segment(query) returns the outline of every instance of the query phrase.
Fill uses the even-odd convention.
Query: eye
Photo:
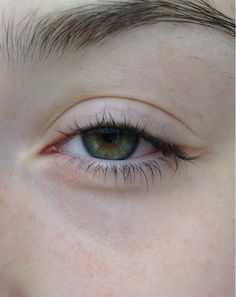
[[[131,184],[135,183],[136,177],[139,176],[139,183],[145,181],[147,188],[156,176],[162,175],[163,168],[167,166],[172,168],[176,171],[181,161],[190,161],[196,158],[196,156],[191,156],[184,152],[176,146],[150,134],[146,129],[140,127],[138,123],[135,125],[131,124],[128,119],[118,122],[109,115],[109,116],[81,128],[78,123],[74,121],[74,126],[69,128],[69,131],[65,132],[61,131],[63,138],[59,140],[56,144],[50,146],[43,151],[44,154],[57,154],[58,158],[61,155],[68,160],[68,164],[73,166],[79,173],[84,172],[87,174],[91,173],[93,178],[99,175],[99,177],[104,176],[106,181],[107,175],[112,176],[116,185],[120,184],[120,180],[127,184]]]
[[[127,129],[102,127],[88,130],[83,132],[79,135],[76,135],[72,137],[69,137],[68,141],[62,146],[62,150],[72,154],[77,155],[105,160],[111,160],[115,161],[120,160],[125,160],[131,158],[138,158],[151,153],[155,152],[155,148],[149,142],[144,140],[139,134],[138,132],[128,128]]]
[[[167,124],[172,120],[167,120],[167,116],[150,108],[143,104],[138,104],[132,105],[132,113],[128,107],[130,102],[124,103],[113,99],[112,107],[105,106],[104,101],[87,103],[81,104],[79,109],[73,110],[60,119],[53,129],[54,136],[56,140],[53,142],[48,139],[51,144],[41,150],[40,155],[51,157],[52,164],[59,164],[59,171],[64,175],[71,176],[75,183],[77,179],[80,185],[82,179],[90,189],[94,185],[99,185],[111,188],[118,187],[142,187],[146,184],[147,188],[154,183],[156,178],[161,176],[163,181],[165,175],[163,173],[169,174],[171,172],[175,173],[182,163],[191,162],[201,155],[193,155],[187,152],[188,146],[180,145],[163,137],[169,134],[168,138],[178,139],[179,134],[181,139],[181,132],[173,133],[178,130],[178,124],[171,126]],[[191,139],[188,134],[190,133],[186,132],[186,139]],[[186,131],[183,126],[179,131]],[[97,103],[99,108],[94,108]],[[140,107],[140,112],[135,110]],[[162,137],[158,136],[158,130]],[[149,116],[153,111],[153,116]],[[97,113],[93,112],[97,109]],[[156,121],[157,125],[153,125]],[[156,135],[152,134],[156,131]],[[180,143],[184,143],[183,139]]]

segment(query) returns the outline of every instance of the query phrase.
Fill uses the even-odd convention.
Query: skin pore
[[[62,56],[55,54],[31,64],[23,62],[22,55],[18,56],[18,63],[10,64],[5,54],[0,57],[0,133],[1,137],[0,152],[0,296],[5,297],[67,297],[121,297],[234,297],[234,289],[234,91],[234,41],[232,36],[218,30],[195,24],[182,24],[161,22],[131,29],[116,35],[103,43],[95,44],[76,53],[70,50]],[[178,146],[191,156],[199,156],[191,162],[180,161],[176,169],[173,162],[160,161],[161,177],[157,174],[152,182],[149,170],[145,176],[150,180],[147,190],[144,175],[137,173],[125,184],[119,172],[117,184],[109,169],[106,178],[92,166],[87,170],[67,156],[72,146],[68,144],[58,148],[58,140],[76,123],[83,127],[99,119],[105,113],[119,121],[127,120],[145,127],[149,133]],[[4,13],[5,21],[14,16],[16,24],[29,12],[36,11],[38,15],[50,14],[59,9],[67,9],[80,5],[101,3],[86,0],[58,1],[23,0],[19,1],[8,0],[0,2],[0,12]],[[234,14],[233,0],[214,0],[216,8],[232,19]],[[0,40],[5,34],[3,25],[0,29]],[[148,154],[141,155],[140,162],[147,159]],[[86,158],[85,152],[80,149],[79,154]],[[79,149],[73,146],[73,153]]]

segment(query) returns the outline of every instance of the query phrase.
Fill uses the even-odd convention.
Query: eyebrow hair
[[[6,59],[10,62],[23,60],[23,62],[46,58],[53,53],[61,55],[69,49],[74,52],[80,49],[106,40],[118,34],[140,26],[161,22],[192,23],[216,29],[229,35],[234,36],[235,28],[235,21],[218,10],[211,4],[204,0],[134,0],[128,1],[111,2],[104,2],[101,4],[89,4],[63,10],[54,11],[42,16],[38,16],[38,9],[30,13],[17,23],[12,15],[6,22],[4,15],[2,18],[3,39],[0,43],[0,51]]]

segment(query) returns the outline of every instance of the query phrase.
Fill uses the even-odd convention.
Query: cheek
[[[152,248],[148,251],[141,251],[143,261],[143,265],[146,269],[146,275],[148,275],[149,281],[155,288],[153,292],[160,292],[165,296],[195,296],[196,292],[198,296],[206,297],[211,296],[219,297],[222,296],[233,296],[234,272],[234,223],[231,215],[229,215],[226,207],[218,208],[213,206],[215,202],[222,198],[226,203],[226,196],[220,198],[221,194],[209,197],[199,197],[193,194],[190,198],[193,205],[189,206],[185,198],[185,208],[181,204],[176,204],[174,212],[170,210],[169,215],[173,219],[162,221],[165,225],[157,235],[153,237]],[[205,203],[200,203],[200,199],[205,200]],[[212,205],[208,202],[212,200]]]
[[[84,288],[89,288],[92,282],[99,287],[99,279],[107,279],[111,274],[109,261],[106,259],[103,251],[96,248],[90,243],[76,240],[69,230],[64,227],[51,213],[49,214],[46,209],[41,209],[28,200],[27,193],[19,197],[15,192],[13,195],[7,195],[7,198],[1,199],[0,212],[0,289],[5,284],[4,290],[12,290],[19,282],[22,290],[29,292],[29,296],[68,296],[71,290],[71,296],[78,296],[73,294],[73,291],[78,292]],[[65,290],[63,295],[59,295],[54,291],[55,288]],[[39,295],[35,294],[39,291]]]
[[[60,297],[69,296],[96,296],[101,297],[132,296],[141,297],[146,296],[155,297],[159,295],[168,297],[173,296],[193,297],[197,290],[199,296],[231,296],[233,280],[233,224],[226,210],[230,205],[223,206],[223,202],[219,206],[219,201],[228,199],[223,195],[214,193],[200,197],[196,194],[183,197],[178,197],[163,201],[158,201],[158,207],[163,211],[151,213],[145,229],[149,230],[148,237],[143,233],[143,241],[139,235],[139,240],[142,244],[126,247],[124,243],[118,246],[111,241],[109,245],[108,238],[95,239],[91,237],[81,236],[78,240],[77,231],[63,222],[43,205],[39,203],[43,197],[37,196],[32,199],[32,194],[21,192],[21,196],[17,193],[12,191],[7,198],[1,200],[0,211],[0,227],[1,241],[0,262],[1,272],[7,272],[16,279],[30,292],[29,296],[56,296]]]

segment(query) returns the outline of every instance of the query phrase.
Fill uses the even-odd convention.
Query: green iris
[[[122,160],[126,159],[132,155],[136,149],[138,145],[139,140],[139,136],[132,131],[127,129],[125,130],[113,128],[98,128],[82,133],[81,138],[82,136],[82,141],[87,151],[91,157],[102,159],[115,160]]]

